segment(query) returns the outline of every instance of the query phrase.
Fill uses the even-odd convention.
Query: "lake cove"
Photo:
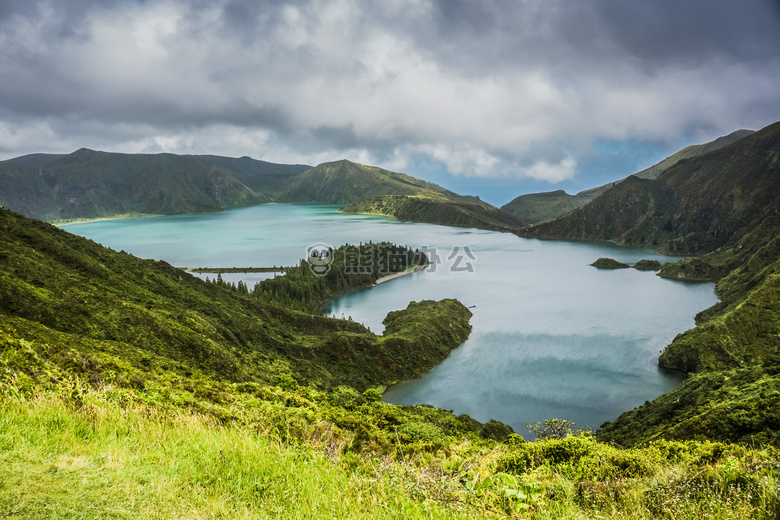
[[[553,417],[572,420],[580,427],[594,427],[677,386],[684,375],[659,369],[656,361],[661,350],[678,334],[694,326],[694,314],[716,303],[713,283],[685,283],[661,279],[652,272],[631,269],[601,270],[588,265],[605,256],[631,265],[641,259],[671,260],[650,251],[601,244],[530,240],[503,233],[396,221],[379,216],[338,214],[339,206],[273,204],[214,213],[111,220],[69,225],[64,229],[143,258],[161,259],[179,267],[271,267],[297,264],[311,245],[388,241],[426,250],[432,262],[427,269],[369,289],[352,292],[325,304],[323,314],[360,321],[379,334],[388,311],[405,308],[410,300],[457,298],[473,311],[471,337],[444,362],[420,378],[390,387],[384,395],[386,401],[402,404],[426,404],[468,414],[483,422],[493,418],[511,425],[519,434],[528,435],[524,425]],[[229,281],[241,280],[250,285],[275,273],[222,274]]]

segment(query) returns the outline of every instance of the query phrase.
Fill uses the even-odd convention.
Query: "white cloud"
[[[55,133],[47,122],[43,121],[35,121],[23,126],[10,124],[0,121],[0,150],[17,150],[21,151],[20,155],[28,153],[54,151],[58,147],[29,148],[30,143],[35,143],[37,147],[42,143],[56,141],[57,137]]]
[[[524,176],[538,180],[549,181],[547,182],[555,183],[572,178],[576,171],[576,161],[571,157],[568,156],[558,163],[550,163],[546,161],[540,161],[536,162],[530,166],[521,170]]]
[[[499,164],[500,160],[486,152],[481,148],[464,145],[458,146],[450,146],[440,145],[427,146],[419,147],[423,152],[445,165],[450,172],[456,175],[471,176],[479,176],[488,177],[496,174],[494,168]]]

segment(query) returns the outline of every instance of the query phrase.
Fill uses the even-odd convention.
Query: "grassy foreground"
[[[438,450],[378,452],[349,450],[350,440],[322,422],[295,436],[281,436],[271,424],[262,422],[221,424],[209,416],[149,407],[129,394],[110,387],[69,392],[66,388],[26,397],[5,383],[0,411],[0,518],[158,518],[163,519],[237,518],[357,518],[777,518],[779,508],[780,454],[776,449],[756,449],[718,443],[660,441],[639,449],[626,450],[600,443],[585,433],[527,443],[513,435],[506,443],[473,443],[466,439],[454,440]]]
[[[37,399],[30,402],[7,402],[3,405],[0,435],[0,518],[158,518],[162,519],[193,518],[418,518],[471,517],[457,510],[465,507],[418,500],[405,481],[384,470],[380,463],[362,473],[351,471],[336,458],[330,458],[323,452],[304,446],[284,445],[275,438],[247,428],[218,426],[201,415],[163,416],[148,408],[123,409],[105,404],[88,403],[78,410],[57,399]]]

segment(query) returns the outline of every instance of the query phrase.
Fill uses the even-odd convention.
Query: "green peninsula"
[[[440,196],[432,195],[388,195],[384,196],[368,198],[345,206],[341,211],[348,213],[384,215],[404,221],[410,221],[452,226],[477,228],[498,231],[516,231],[522,227],[522,223],[496,208],[488,205],[469,202],[450,200]]]

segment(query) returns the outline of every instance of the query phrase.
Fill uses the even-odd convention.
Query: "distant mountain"
[[[277,202],[306,203],[349,204],[368,198],[389,195],[424,195],[439,196],[449,200],[481,204],[485,204],[476,197],[462,196],[436,185],[405,174],[388,171],[380,168],[363,165],[344,160],[321,164],[307,171],[295,179],[277,198]]]
[[[552,220],[581,206],[592,200],[596,196],[570,195],[563,190],[522,195],[501,207],[502,211],[528,224],[536,224]]]
[[[69,155],[35,154],[0,162],[0,205],[28,216],[45,220],[104,217],[126,214],[173,214],[220,211],[226,208],[258,204],[272,200],[263,190],[273,193],[293,176],[310,168],[304,165],[277,165],[247,158],[234,159],[211,156],[185,156],[170,154],[122,154],[81,149]]]
[[[573,210],[583,206],[625,179],[617,181],[571,195],[562,190],[542,193],[527,194],[518,197],[501,207],[502,210],[529,224],[537,224],[550,221]],[[654,179],[673,166],[683,160],[692,158],[719,149],[753,133],[753,130],[738,130],[708,143],[689,146],[656,164],[631,176],[643,179]]]
[[[669,254],[694,254],[710,252],[740,238],[780,208],[780,166],[778,162],[778,149],[780,141],[780,122],[725,146],[693,158],[681,160],[653,179],[631,176],[607,190],[587,204],[553,221],[526,228],[521,234],[530,237],[587,240],[612,240],[619,243],[653,248]]]
[[[313,167],[306,165],[299,165],[279,164],[253,159],[247,156],[236,158],[208,155],[193,156],[207,163],[224,170],[232,174],[248,187],[257,193],[261,193],[272,198],[276,197],[295,177]]]
[[[368,198],[387,195],[418,195],[440,199],[438,206],[449,200],[486,208],[494,208],[477,197],[463,196],[411,176],[344,160],[316,166],[276,164],[244,157],[234,158],[209,155],[143,154],[122,154],[81,149],[68,155],[34,154],[0,162],[0,205],[30,217],[51,221],[131,215],[174,214],[221,211],[228,208],[271,202],[349,204]],[[489,220],[515,223],[514,219],[495,214]],[[427,223],[431,219],[415,213]],[[492,211],[484,209],[482,219]],[[499,227],[494,223],[488,225],[493,229]]]
[[[376,214],[394,217],[398,220],[420,222],[451,226],[470,227],[500,231],[515,231],[524,225],[513,217],[504,213],[496,207],[459,201],[453,201],[440,196],[412,195],[387,195],[385,196],[368,198],[344,207],[341,211],[349,213]]]
[[[50,154],[38,153],[36,154],[31,154],[15,158],[0,162],[0,165],[5,167],[24,168],[40,168],[58,159],[60,159],[66,156],[66,154]]]
[[[658,163],[646,169],[634,174],[635,177],[646,179],[654,179],[671,167],[683,160],[692,158],[720,149],[754,133],[754,130],[749,130],[741,129],[707,143],[689,146]]]

